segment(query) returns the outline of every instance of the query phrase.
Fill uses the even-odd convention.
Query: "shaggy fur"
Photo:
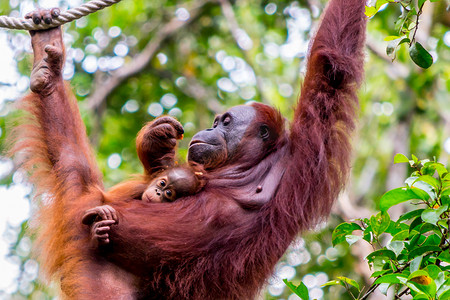
[[[40,207],[40,260],[45,272],[54,279],[61,280],[61,289],[71,299],[253,299],[272,272],[274,266],[298,233],[309,228],[328,215],[332,205],[347,179],[351,153],[349,136],[354,128],[355,108],[357,104],[356,89],[362,79],[363,51],[365,29],[364,0],[331,0],[310,49],[307,70],[300,99],[289,131],[285,130],[283,117],[274,109],[261,104],[254,104],[257,114],[256,119],[244,137],[239,154],[232,162],[209,171],[207,184],[199,194],[171,203],[145,204],[138,201],[123,201],[143,192],[145,177],[124,183],[108,192],[103,192],[101,178],[88,145],[83,126],[74,100],[65,90],[60,77],[52,81],[53,92],[32,94],[22,101],[32,116],[32,121],[22,126],[15,150],[25,154],[24,167],[33,173],[31,180],[46,197]],[[110,245],[104,249],[89,248],[89,229],[81,225],[81,217],[85,210],[104,203],[114,206],[119,215],[120,223],[111,227]],[[261,124],[267,124],[273,138],[262,146],[253,138]],[[173,158],[173,148],[159,147],[159,157],[147,158],[143,160],[171,162]],[[157,165],[151,163],[144,167],[149,174]],[[259,185],[264,189],[255,193]]]

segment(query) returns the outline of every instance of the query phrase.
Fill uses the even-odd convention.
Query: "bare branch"
[[[157,52],[161,47],[163,43],[174,35],[182,28],[193,22],[198,16],[205,5],[211,2],[211,0],[204,0],[196,3],[193,8],[189,11],[190,17],[188,21],[182,21],[177,18],[174,18],[162,27],[147,44],[142,52],[134,57],[131,62],[118,69],[114,72],[102,82],[94,86],[94,91],[88,99],[88,108],[95,109],[101,106],[106,100],[109,95],[122,83],[127,79],[143,71],[149,64]]]

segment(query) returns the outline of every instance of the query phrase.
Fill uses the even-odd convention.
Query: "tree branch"
[[[143,71],[149,64],[164,42],[170,38],[182,28],[193,22],[199,15],[203,7],[207,4],[211,2],[211,0],[203,0],[196,3],[193,8],[189,11],[190,17],[188,21],[182,21],[177,18],[174,18],[162,27],[147,44],[142,52],[134,57],[131,62],[118,69],[100,83],[94,86],[94,91],[88,99],[87,101],[89,109],[97,109],[104,103],[109,95],[122,83],[129,78]]]

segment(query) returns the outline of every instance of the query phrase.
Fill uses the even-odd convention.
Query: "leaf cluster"
[[[354,299],[366,299],[378,287],[385,295],[390,287],[394,288],[397,300],[404,295],[410,294],[414,299],[424,299],[437,300],[450,299],[450,255],[449,251],[450,243],[449,227],[450,221],[450,174],[445,166],[435,160],[420,160],[413,154],[411,159],[401,154],[396,154],[394,163],[408,163],[413,170],[412,175],[405,180],[406,187],[390,190],[382,196],[379,203],[380,211],[369,218],[358,219],[352,222],[346,222],[337,226],[333,232],[332,239],[333,246],[342,243],[347,243],[351,246],[358,241],[364,241],[370,244],[374,250],[366,258],[374,279],[372,285],[361,288],[356,281],[345,277],[340,277],[325,284],[323,286],[339,285],[344,286]],[[407,201],[412,208],[400,216],[398,220],[392,220],[389,215],[388,210],[393,206]],[[308,291],[301,287],[303,282],[298,287],[287,282],[288,287],[302,299],[309,299]]]
[[[419,18],[422,13],[422,10],[427,0],[378,0],[371,5],[366,7],[366,11],[365,14],[370,18],[374,16],[385,7],[388,3],[396,4],[401,6],[401,14],[395,22],[395,27],[396,35],[388,36],[385,39],[388,43],[386,50],[387,55],[394,60],[399,46],[406,43],[409,47],[409,55],[413,62],[418,66],[425,69],[429,68],[433,63],[433,58],[429,52],[422,46],[422,44],[416,41],[416,34],[419,27]],[[436,2],[440,0],[428,0],[431,2]]]

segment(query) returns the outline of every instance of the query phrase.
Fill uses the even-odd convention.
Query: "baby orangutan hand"
[[[91,238],[92,242],[96,245],[104,245],[109,244],[109,230],[111,229],[111,225],[118,224],[118,219],[116,211],[114,208],[108,205],[103,205],[92,208],[86,211],[82,219],[82,223],[86,225],[91,225]]]

